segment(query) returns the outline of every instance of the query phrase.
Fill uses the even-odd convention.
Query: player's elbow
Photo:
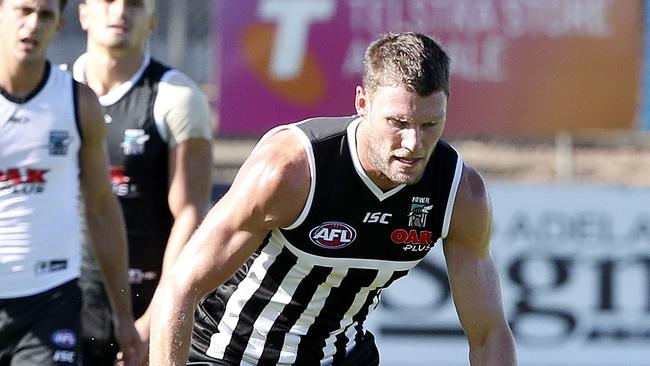
[[[478,331],[467,332],[467,338],[471,352],[474,356],[481,355],[480,359],[486,358],[490,359],[492,354],[496,352],[503,352],[514,353],[514,339],[511,331],[507,324],[503,323],[484,328]]]
[[[193,308],[196,303],[198,295],[198,292],[195,286],[192,286],[186,276],[172,274],[171,272],[169,276],[164,276],[156,290],[152,302],[153,309],[157,309],[162,313],[172,312],[173,313],[183,308],[191,307]]]

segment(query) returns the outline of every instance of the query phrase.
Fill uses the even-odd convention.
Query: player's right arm
[[[180,253],[169,273],[158,288],[152,302],[150,360],[152,365],[186,365],[194,309],[199,299],[229,278],[250,256],[258,247],[269,231],[275,228],[288,226],[297,219],[306,201],[310,186],[310,172],[306,154],[296,134],[287,130],[281,130],[264,139],[243,164],[229,191],[210,211],[206,218]]]

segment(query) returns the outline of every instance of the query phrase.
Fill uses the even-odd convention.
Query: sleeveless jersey
[[[197,348],[205,350],[207,355],[234,364],[281,365],[322,365],[339,364],[365,335],[364,322],[378,304],[381,291],[403,276],[423,259],[433,246],[447,235],[454,201],[464,162],[444,140],[438,143],[419,182],[412,185],[401,185],[386,192],[381,191],[370,179],[362,168],[357,155],[355,134],[359,121],[353,117],[312,119],[288,126],[301,138],[309,159],[311,178],[310,193],[300,217],[290,227],[273,230],[265,239],[258,250],[235,275],[203,300],[196,311],[193,341]]]
[[[80,250],[81,240],[79,204],[79,162],[78,155],[81,144],[76,104],[76,88],[71,76],[66,72],[48,64],[42,82],[27,98],[14,99],[3,90],[0,99],[0,298],[12,298],[33,295],[50,289],[78,277],[80,272]]]
[[[154,60],[147,57],[142,67],[129,82],[125,83],[117,90],[99,98],[100,102],[104,108],[113,192],[119,199],[125,220],[129,246],[129,279],[133,287],[134,316],[139,317],[147,307],[159,280],[166,243],[173,223],[173,218],[168,203],[168,188],[169,184],[168,165],[169,147],[162,134],[165,127],[158,127],[154,115],[154,106],[160,81],[170,68]],[[98,268],[86,247],[84,254],[84,268],[90,268],[92,275],[96,280],[100,280]]]

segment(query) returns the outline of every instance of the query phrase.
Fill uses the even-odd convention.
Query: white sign
[[[494,210],[495,229],[492,242],[492,252],[499,269],[504,306],[516,339],[520,366],[650,366],[650,188],[626,188],[589,185],[537,185],[494,183],[489,188]],[[368,321],[369,327],[377,337],[383,365],[468,365],[468,348],[451,301],[440,244],[405,278],[383,293],[381,306]]]

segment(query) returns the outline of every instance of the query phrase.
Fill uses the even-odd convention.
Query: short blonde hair
[[[424,34],[411,32],[389,33],[383,35],[368,46],[365,53],[364,60],[363,87],[372,93],[380,86],[403,86],[408,90],[422,96],[427,96],[438,91],[442,91],[449,97],[449,58],[446,53],[437,42]]]

